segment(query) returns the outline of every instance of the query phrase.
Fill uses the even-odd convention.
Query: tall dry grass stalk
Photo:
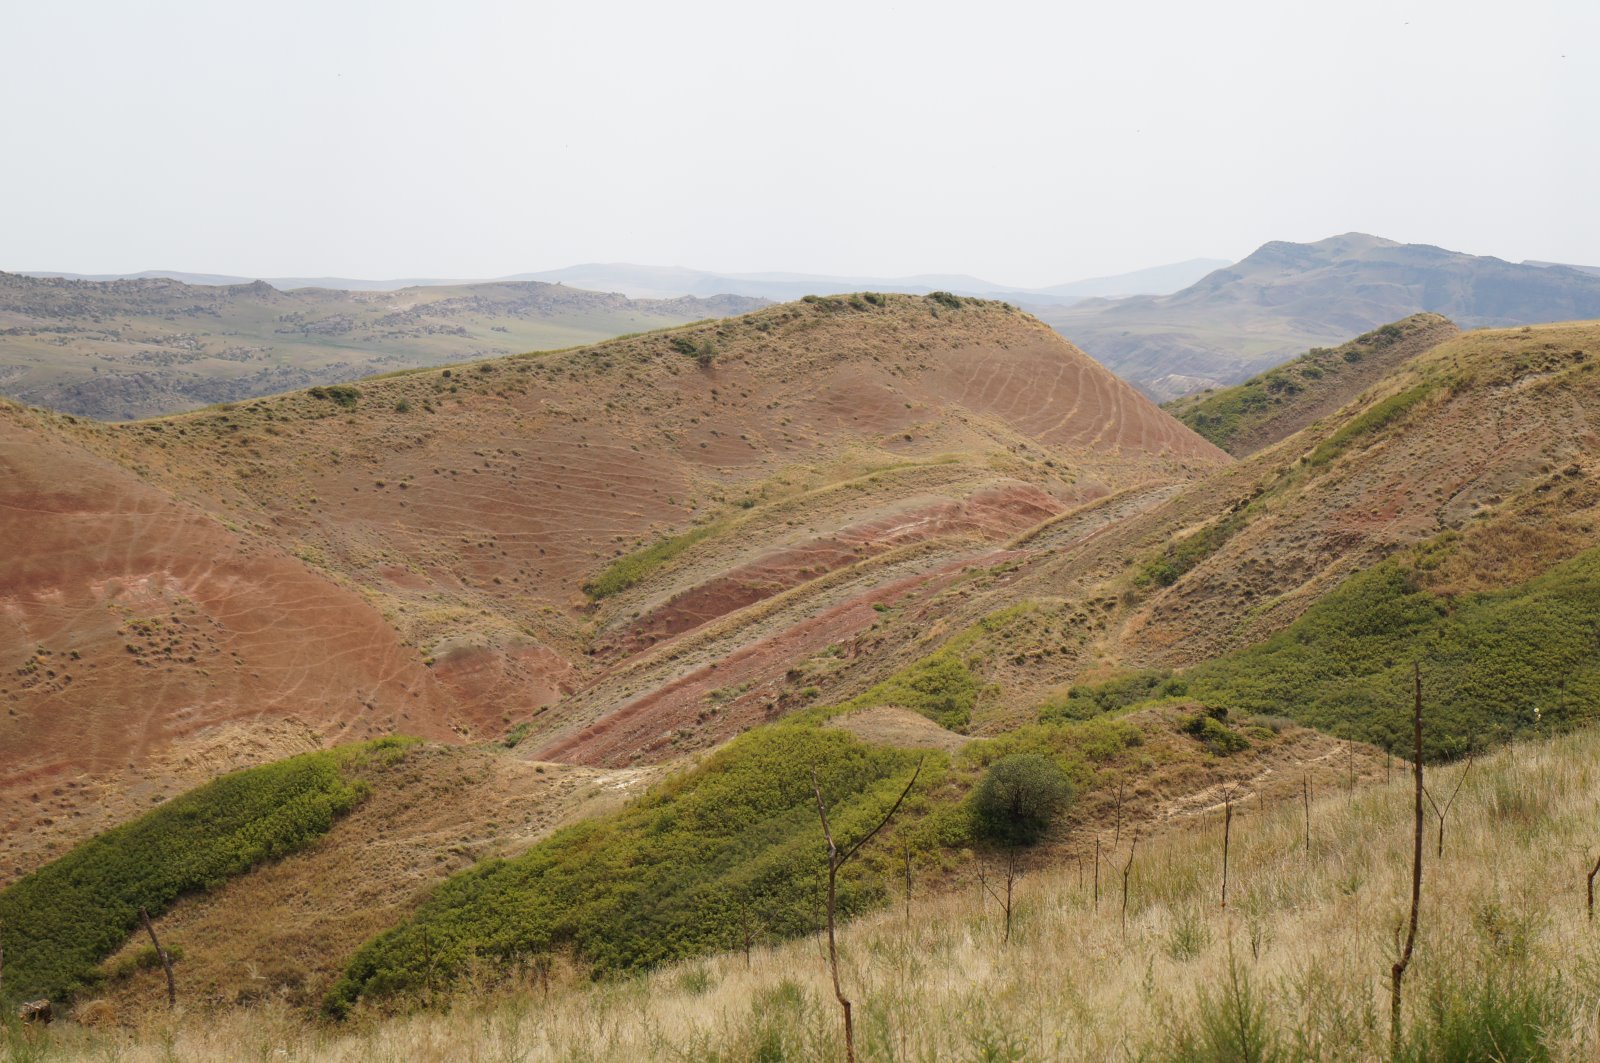
[[[967,1060],[1388,1060],[1387,969],[1408,914],[1415,826],[1413,779],[1402,774],[1392,784],[1314,799],[1308,860],[1303,794],[1242,819],[1231,837],[1229,909],[1215,907],[1217,844],[1213,819],[1142,838],[1130,876],[1125,935],[1116,905],[1095,910],[1091,885],[1064,868],[1030,874],[1019,888],[1011,944],[1003,949],[999,914],[976,911],[967,895],[929,893],[917,899],[909,924],[893,907],[840,928],[840,974],[852,986],[861,1059],[910,1063]],[[208,1016],[152,1008],[129,1029],[87,1029],[62,1021],[22,1049],[12,1040],[4,1059],[154,1061],[238,1060],[425,1063],[465,1061],[830,1060],[844,1048],[827,962],[812,940],[716,958],[595,985],[569,974],[542,999],[535,984],[513,991],[458,994],[451,1010],[393,1018],[361,1014],[342,1027],[320,1026],[277,1006]],[[1490,1059],[1548,1058],[1564,1063],[1600,1057],[1595,1005],[1600,998],[1600,940],[1586,919],[1584,878],[1600,809],[1599,731],[1525,745],[1478,759],[1452,818],[1452,843],[1444,857],[1428,859],[1425,910],[1406,980],[1401,1059],[1445,1059],[1447,1045],[1491,1044]],[[1223,1034],[1251,1047],[1249,1055],[1210,1051]]]

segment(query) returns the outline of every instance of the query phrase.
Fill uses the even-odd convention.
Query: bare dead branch
[[[1414,663],[1413,754],[1414,790],[1414,826],[1411,898],[1408,930],[1401,954],[1391,968],[1391,1058],[1399,1058],[1401,1038],[1401,1014],[1403,979],[1413,953],[1418,925],[1421,890],[1424,817],[1423,802],[1425,792],[1422,753],[1422,695],[1419,664]]]
[[[834,840],[816,768],[812,772],[816,803],[827,847],[828,867],[826,906],[828,958],[835,996],[842,1010],[847,1063],[855,1063],[852,1009],[852,1002],[843,994],[839,976],[836,930],[836,896],[837,876],[840,868],[889,822],[918,780],[924,761],[919,758],[912,777],[888,811],[876,826],[842,854]]]
[[[169,1004],[169,1009],[176,1008],[176,995],[175,982],[170,955],[160,944],[151,920],[146,909],[141,906],[139,912],[143,925],[151,940],[158,959],[163,967],[167,985]]]

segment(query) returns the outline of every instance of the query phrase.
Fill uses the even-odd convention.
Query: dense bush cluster
[[[1064,696],[1050,699],[1040,706],[1039,714],[1041,721],[1086,720],[1154,699],[1184,696],[1187,692],[1187,684],[1167,670],[1151,669],[1135,671],[1100,683],[1072,685]]]
[[[796,936],[817,929],[816,886],[823,847],[813,788],[813,770],[821,784],[835,836],[845,845],[875,824],[904,786],[914,759],[910,753],[867,746],[841,730],[784,724],[749,732],[690,772],[674,778],[618,813],[570,826],[516,859],[485,862],[445,882],[410,921],[372,940],[358,952],[326,999],[326,1011],[339,1017],[361,998],[420,993],[449,982],[480,959],[512,964],[564,947],[599,973],[634,970],[706,952],[736,948],[748,932],[764,940]],[[871,903],[883,887],[864,865],[854,865],[841,879],[840,904],[847,914]],[[929,765],[918,788],[936,779],[941,771]]]
[[[98,981],[97,965],[119,948],[138,927],[140,906],[158,916],[186,893],[213,888],[256,865],[299,849],[327,832],[336,817],[353,807],[367,791],[364,783],[347,777],[353,759],[373,755],[398,755],[406,742],[387,739],[365,745],[311,753],[228,775],[157,807],[142,818],[101,834],[0,892],[0,940],[4,947],[4,996],[67,998]]]
[[[340,407],[351,409],[357,406],[361,393],[358,388],[348,385],[315,386],[308,390],[308,394],[312,397],[333,402]]]
[[[912,709],[950,730],[963,731],[968,725],[981,688],[979,680],[973,675],[953,649],[947,648],[920,660],[873,687],[852,702],[851,707],[894,705]]]
[[[972,805],[976,825],[982,837],[1007,846],[1033,845],[1042,837],[1056,813],[1072,799],[1073,791],[1067,776],[1052,757],[1035,753],[1016,753],[1000,758],[991,764],[973,794]]]
[[[1183,674],[1191,697],[1245,713],[1283,714],[1325,731],[1403,751],[1407,744],[1413,661],[1421,662],[1426,712],[1425,744],[1430,758],[1450,757],[1524,733],[1572,727],[1600,714],[1600,550],[1591,550],[1514,589],[1444,598],[1419,587],[1413,558],[1393,558],[1346,581],[1282,632],[1263,643],[1195,667]]]

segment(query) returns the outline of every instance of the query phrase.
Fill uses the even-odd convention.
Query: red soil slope
[[[333,582],[270,545],[230,532],[215,520],[145,484],[135,475],[61,438],[24,410],[0,406],[0,540],[7,544],[0,588],[0,640],[6,669],[0,679],[0,833],[9,836],[51,826],[52,808],[82,773],[103,773],[133,765],[209,727],[297,719],[331,741],[399,730],[441,738],[454,737],[455,709],[417,657],[360,595]]]
[[[518,357],[359,382],[359,393],[304,392],[116,427],[12,410],[6,417],[6,536],[24,545],[5,564],[0,667],[17,672],[6,692],[8,757],[33,776],[123,770],[225,721],[297,718],[328,740],[387,730],[493,738],[524,719],[534,728],[528,745],[596,764],[666,756],[686,726],[708,743],[787,705],[748,692],[712,726],[703,720],[705,691],[743,681],[756,691],[840,633],[873,624],[873,602],[935,591],[1040,522],[1113,492],[1184,483],[1230,460],[1034,319],[1001,304],[894,296],[803,303],[554,355]],[[703,539],[620,594],[592,603],[582,589],[617,557],[697,526]],[[32,814],[30,789],[20,810],[0,792],[0,813],[19,823]]]

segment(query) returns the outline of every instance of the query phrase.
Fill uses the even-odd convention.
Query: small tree
[[[979,836],[1001,847],[1005,853],[1005,893],[1001,900],[1005,917],[1005,941],[1009,942],[1012,923],[1014,885],[1019,869],[1019,850],[1035,843],[1043,836],[1053,818],[1073,798],[1072,787],[1061,768],[1051,758],[1034,754],[1014,754],[997,760],[991,765],[974,793],[973,808]]]
[[[920,758],[910,779],[886,814],[873,828],[847,848],[841,848],[834,838],[816,769],[812,771],[817,807],[826,845],[827,873],[826,913],[827,917],[827,954],[835,995],[842,1012],[847,1063],[855,1063],[852,1011],[852,1002],[843,994],[839,974],[836,938],[837,879],[840,869],[892,819],[919,778],[923,762]]]

